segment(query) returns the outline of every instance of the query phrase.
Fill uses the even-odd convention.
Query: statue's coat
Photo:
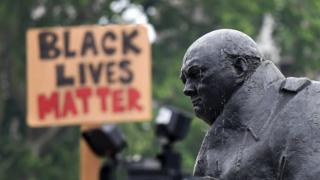
[[[211,126],[204,139],[196,161],[194,173],[195,176],[216,178],[220,180],[320,180],[320,83],[303,78],[285,78],[272,62],[268,61],[264,61],[257,69],[231,97],[225,106],[222,112]]]

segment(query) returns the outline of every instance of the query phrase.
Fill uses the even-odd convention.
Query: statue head
[[[195,114],[206,122],[211,125],[223,110],[224,106],[232,95],[255,70],[260,64],[262,60],[262,56],[259,51],[256,43],[247,35],[239,31],[228,29],[219,29],[206,34],[194,42],[187,50],[183,59],[180,78],[184,84],[184,94],[190,97],[194,108]]]

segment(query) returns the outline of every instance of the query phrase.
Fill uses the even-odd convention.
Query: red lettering
[[[114,89],[109,88],[111,87],[99,87],[95,90],[89,87],[81,87],[74,90],[69,90],[61,93],[57,92],[52,92],[49,96],[41,95],[38,96],[38,114],[41,121],[45,120],[47,116],[53,116],[53,118],[58,120],[62,118],[67,118],[70,116],[75,116],[79,114],[79,113],[88,114],[90,113],[90,98],[97,98],[100,107],[102,112],[112,111],[114,113],[122,113],[126,111],[134,111],[141,112],[144,107],[139,104],[141,97],[141,93],[136,89],[130,87],[126,90],[120,88]],[[94,91],[97,97],[93,97]],[[61,100],[61,102],[58,101]]]
[[[90,95],[91,97],[91,89],[87,87],[83,88],[80,88],[76,90],[76,94],[78,98],[79,97],[82,101],[83,112],[86,113],[88,113],[89,109],[88,104],[88,99]]]
[[[97,94],[100,98],[101,102],[101,109],[104,113],[107,109],[107,105],[106,98],[110,91],[109,88],[103,87],[101,87],[97,89]]]
[[[74,101],[72,95],[70,91],[67,91],[65,94],[64,101],[65,99],[63,109],[63,116],[65,117],[67,114],[72,113],[74,115],[78,114],[77,113],[76,107],[74,103]]]
[[[141,97],[139,91],[138,91],[134,88],[129,88],[128,91],[128,109],[131,110],[135,109],[139,111],[143,110],[142,109],[142,108],[138,103],[138,101],[140,98]]]
[[[122,95],[123,91],[120,89],[121,90],[117,90],[113,91],[112,95],[113,95],[112,101],[113,107],[113,112],[119,113],[117,112],[123,112],[125,109],[122,103],[123,103]]]
[[[57,92],[53,92],[49,98],[45,98],[47,97],[44,95],[42,95],[38,96],[38,108],[39,116],[41,120],[45,118],[46,114],[52,112],[53,110],[56,118],[60,117],[59,107],[58,100],[58,94]]]

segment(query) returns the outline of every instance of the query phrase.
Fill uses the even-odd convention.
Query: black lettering
[[[106,69],[107,75],[107,80],[109,84],[114,83],[114,81],[113,77],[114,73],[113,68],[115,64],[114,62],[108,62],[107,65],[107,71]]]
[[[97,51],[94,38],[93,34],[90,32],[86,32],[84,36],[83,44],[82,45],[81,54],[82,56],[86,55],[88,50],[92,50],[93,54],[96,55],[97,55]]]
[[[69,44],[70,34],[67,30],[65,33],[64,31],[64,43],[65,57],[74,57],[75,55],[75,51],[70,50]]]
[[[129,67],[131,62],[127,60],[122,60],[119,65],[121,70],[123,70],[123,72],[127,75],[123,76],[121,74],[120,79],[120,81],[125,84],[130,84],[128,83],[132,82],[133,78],[133,73]]]
[[[56,66],[57,83],[56,81],[56,83],[58,87],[61,86],[69,85],[73,85],[74,83],[74,78],[70,77],[66,77],[65,74],[65,69],[64,65],[60,65],[62,64]]]
[[[79,69],[80,83],[82,85],[84,85],[86,82],[85,69],[85,65],[81,63],[80,65],[79,63]]]
[[[124,31],[122,32],[123,38],[123,46],[122,50],[124,54],[126,54],[131,50],[135,53],[137,54],[140,53],[141,50],[136,46],[132,43],[133,39],[138,35],[138,31],[136,30],[134,30],[134,31],[129,34],[128,34]]]
[[[97,83],[95,84],[99,83],[99,82],[101,75],[102,65],[100,62],[96,68],[95,68],[93,64],[90,64],[89,66],[89,70],[93,79],[94,83]]]
[[[115,48],[113,47],[107,47],[107,44],[109,43],[106,42],[108,38],[109,39],[113,41],[117,40],[116,39],[116,35],[112,32],[108,32],[104,34],[102,38],[102,43],[101,41],[102,48],[105,53],[109,55],[111,55],[115,53]]]
[[[58,57],[60,55],[60,51],[56,46],[56,45],[58,38],[56,34],[52,32],[41,32],[39,35],[40,54],[40,58],[43,60],[51,60]]]

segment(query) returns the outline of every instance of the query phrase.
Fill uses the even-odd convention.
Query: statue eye
[[[188,72],[188,76],[191,78],[200,78],[201,76],[201,69],[198,67],[191,67]]]

